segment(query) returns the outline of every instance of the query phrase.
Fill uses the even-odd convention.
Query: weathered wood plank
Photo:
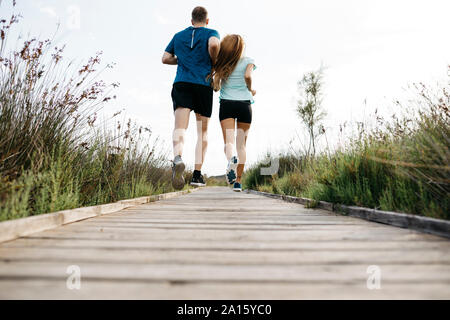
[[[355,206],[337,205],[328,202],[318,201],[317,207],[331,211],[344,212],[346,215],[372,221],[399,227],[413,229],[418,231],[437,235],[450,238],[450,221],[410,214],[377,210]],[[245,190],[249,193],[262,195],[274,199],[280,199],[291,202],[299,203],[304,205],[313,203],[313,200],[298,197],[294,197],[251,190]]]
[[[371,223],[364,221],[362,222],[350,220],[344,218],[338,219],[334,219],[325,217],[304,219],[304,217],[291,218],[281,215],[278,217],[265,218],[257,217],[250,218],[241,216],[235,217],[221,217],[206,215],[194,217],[177,215],[170,216],[170,215],[161,216],[153,215],[150,217],[138,217],[130,215],[124,217],[111,217],[107,219],[100,218],[98,219],[86,221],[88,223],[132,223],[171,223],[169,224],[178,223],[196,223],[203,224],[207,223],[222,224],[228,224],[232,223],[241,224],[263,224],[278,225],[301,224],[322,224],[357,225],[369,227],[381,227],[381,225]]]
[[[26,243],[27,246],[36,246],[48,244],[59,246],[70,246],[75,244],[80,245],[95,246],[94,240],[114,240],[132,243],[135,242],[145,242],[161,240],[170,241],[182,241],[186,242],[195,241],[271,241],[320,242],[324,241],[329,242],[357,241],[366,242],[400,241],[407,242],[421,241],[424,240],[420,235],[414,234],[406,234],[394,235],[387,233],[378,234],[348,233],[326,230],[320,232],[311,230],[305,231],[292,230],[294,231],[282,230],[271,231],[237,230],[234,232],[230,230],[162,229],[127,229],[111,228],[106,234],[98,229],[97,233],[87,232],[82,234],[75,232],[71,234],[66,233],[46,235],[38,235],[24,239],[18,242],[6,243],[3,245],[14,247],[22,246]]]
[[[18,261],[0,264],[0,279],[21,278],[37,278],[67,279],[66,269],[71,265],[79,265],[81,272],[81,277],[87,279],[96,279],[151,282],[158,281],[209,282],[260,282],[269,283],[276,282],[290,283],[294,282],[309,283],[313,282],[324,283],[360,283],[365,284],[367,279],[367,269],[370,264],[348,265],[256,265],[236,265],[194,264],[140,264],[126,263],[116,264],[95,262],[95,263],[84,262],[79,264],[75,260],[70,263],[56,261],[52,262],[42,261],[24,262]],[[379,265],[382,275],[383,282],[394,283],[446,283],[450,286],[450,266],[438,264],[406,265],[388,265]]]
[[[187,191],[180,191],[171,193],[150,196],[133,199],[123,200],[113,203],[95,206],[60,211],[58,212],[27,217],[14,220],[0,222],[0,242],[9,241],[24,236],[45,230],[47,230],[71,223],[81,221],[86,219],[116,212],[132,206],[162,199],[166,199],[187,193]]]
[[[141,263],[154,264],[168,263],[187,264],[249,265],[284,265],[361,264],[370,261],[374,264],[446,264],[450,265],[450,249],[434,250],[365,250],[355,251],[350,254],[347,250],[311,250],[307,251],[301,250],[276,250],[276,251],[244,249],[238,250],[233,249],[219,250],[212,248],[208,250],[196,250],[185,248],[178,249],[158,248],[148,248],[144,250],[139,248],[131,248],[120,252],[103,248],[56,248],[40,247],[36,248],[24,248],[19,251],[15,248],[0,248],[0,261],[11,263],[18,261],[54,261],[71,263],[75,261],[79,263],[87,262],[116,263],[132,263],[137,264]]]
[[[359,241],[355,240],[339,241],[332,240],[312,241],[268,240],[267,238],[259,240],[237,239],[232,240],[210,239],[206,241],[202,239],[177,240],[169,239],[131,240],[127,236],[119,240],[114,233],[107,235],[101,239],[88,238],[82,239],[77,238],[75,233],[72,238],[42,239],[18,239],[12,242],[3,244],[3,248],[58,248],[62,249],[79,248],[85,249],[92,248],[101,248],[111,250],[126,250],[135,248],[144,250],[157,248],[166,249],[188,249],[203,250],[207,249],[222,250],[265,250],[269,251],[288,250],[316,251],[327,250],[364,251],[373,250],[415,250],[448,250],[448,244],[443,241],[425,241],[421,240],[411,241]]]
[[[348,283],[343,284],[303,283],[219,283],[181,283],[167,281],[158,283],[138,282],[123,282],[87,280],[82,280],[80,290],[68,290],[64,281],[32,280],[0,280],[0,287],[4,289],[0,293],[0,299],[34,299],[38,297],[42,299],[176,299],[184,300],[217,299],[227,300],[232,299],[247,299],[251,297],[257,300],[284,299],[355,299],[406,299],[442,299],[450,294],[448,284],[437,284],[405,283],[397,284],[383,283],[380,290],[368,290],[365,285]]]
[[[0,245],[0,298],[42,298],[81,299],[102,298],[217,299],[344,298],[386,299],[391,298],[450,298],[450,241],[439,237],[329,213],[323,210],[307,209],[300,205],[254,195],[234,193],[225,188],[207,188],[182,197],[130,208],[105,216],[83,221],[38,233]],[[66,289],[66,270],[69,265],[80,265],[83,288],[79,292]],[[366,286],[368,265],[379,265],[381,272],[383,290],[368,290]]]
[[[56,230],[38,234],[3,244],[5,246],[38,246],[48,244],[59,246],[83,245],[92,246],[98,245],[94,242],[88,243],[97,240],[114,240],[126,242],[147,242],[160,240],[171,241],[183,241],[187,242],[194,241],[264,241],[319,242],[323,241],[330,242],[340,242],[351,241],[372,242],[397,241],[410,242],[427,240],[432,241],[439,241],[448,246],[447,242],[430,235],[424,235],[406,230],[395,231],[391,230],[375,233],[362,230],[358,231],[322,230],[245,230],[239,229],[233,230],[192,228],[188,229],[178,228],[155,228],[93,227],[91,228],[60,232]]]
[[[306,223],[306,224],[298,222],[278,223],[257,223],[236,221],[235,223],[231,222],[197,222],[182,221],[174,223],[162,222],[155,222],[115,221],[111,221],[99,222],[95,221],[87,224],[88,227],[106,228],[151,229],[178,229],[215,230],[219,229],[228,230],[236,230],[240,229],[261,231],[270,230],[315,230],[319,231],[324,230],[333,230],[337,226],[344,231],[354,231],[381,228],[383,228],[377,225],[365,226],[350,224],[339,224]]]

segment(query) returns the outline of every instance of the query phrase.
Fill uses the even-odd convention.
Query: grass
[[[171,172],[161,147],[149,128],[139,126],[131,121],[116,121],[118,114],[102,123],[97,120],[98,112],[115,97],[113,93],[118,83],[107,84],[99,78],[111,65],[101,66],[101,52],[77,66],[63,57],[64,47],[58,47],[50,40],[17,40],[16,49],[10,46],[10,32],[19,21],[18,15],[14,15],[8,19],[0,19],[0,221],[79,207],[113,202],[117,200],[173,191],[170,184]]]
[[[448,86],[441,88],[437,93],[430,91],[423,83],[415,86],[414,106],[397,103],[398,109],[407,110],[409,115],[402,118],[393,117],[387,121],[377,116],[377,127],[373,130],[361,129],[357,137],[350,140],[343,149],[308,157],[305,153],[290,153],[279,156],[280,169],[276,175],[263,177],[260,173],[260,168],[266,166],[261,162],[257,163],[245,172],[244,185],[248,188],[269,192],[310,198],[314,200],[366,207],[392,211],[404,212],[442,219],[450,219],[449,195],[450,191],[450,100]]]

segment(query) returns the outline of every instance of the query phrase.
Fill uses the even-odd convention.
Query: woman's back
[[[247,57],[241,58],[232,74],[228,77],[227,81],[224,81],[221,86],[220,99],[228,100],[251,101],[253,102],[253,97],[251,93],[248,89],[245,80],[245,74],[248,64],[254,64],[254,59]]]

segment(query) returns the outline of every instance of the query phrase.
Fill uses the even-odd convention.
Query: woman
[[[252,120],[252,110],[253,96],[257,93],[252,87],[252,71],[256,69],[253,59],[243,56],[245,44],[241,36],[233,34],[225,37],[221,43],[217,61],[212,71],[213,80],[212,84],[215,91],[220,91],[220,109],[219,116],[221,124],[225,146],[224,150],[228,163],[226,174],[227,183],[233,184],[233,190],[237,192],[242,192],[241,179],[246,160],[246,143],[248,134]],[[236,144],[237,158],[233,153]]]

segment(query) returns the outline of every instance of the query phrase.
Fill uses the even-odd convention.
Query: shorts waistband
[[[220,99],[220,102],[238,102],[251,104],[251,101],[249,100],[234,100],[224,99]]]

